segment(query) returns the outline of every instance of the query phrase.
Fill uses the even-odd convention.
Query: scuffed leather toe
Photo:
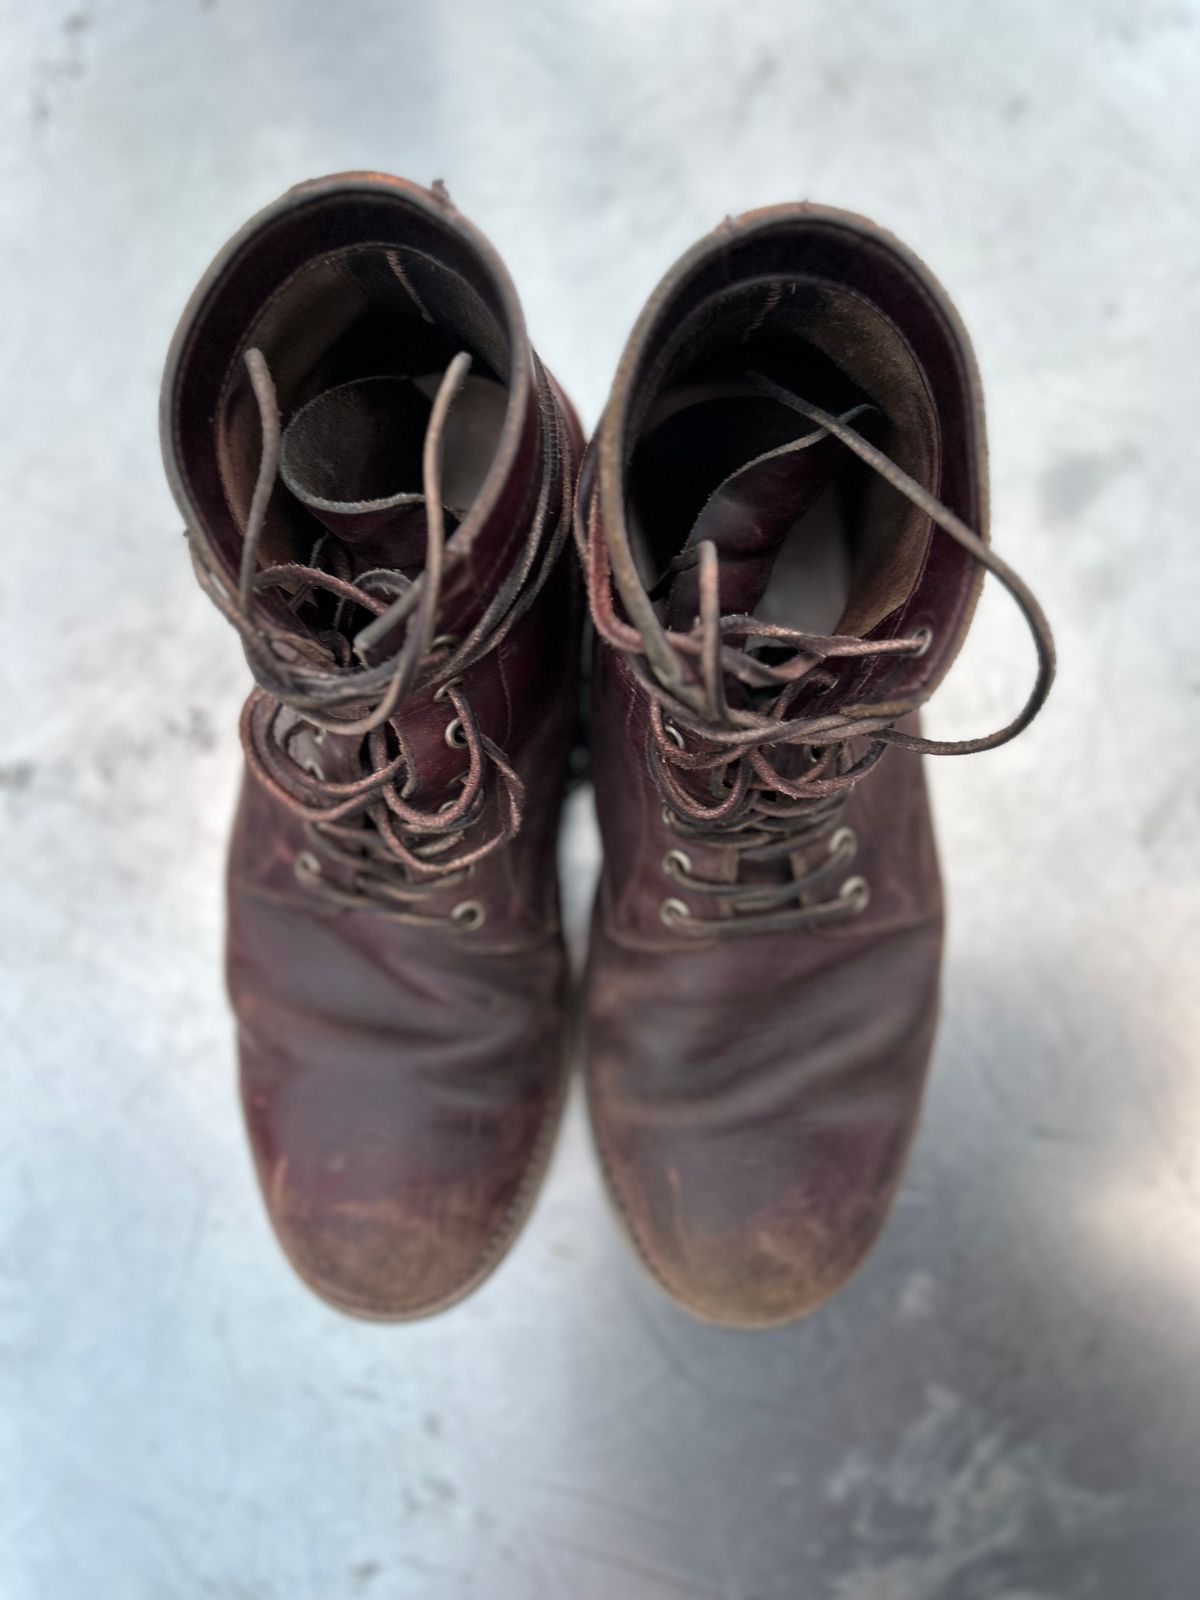
[[[467,956],[461,949],[424,938],[422,966],[416,957],[420,932],[392,938],[391,962],[354,958],[353,919],[299,918],[295,911],[246,895],[234,900],[230,955],[237,1015],[243,1105],[263,1198],[283,1249],[304,1282],[338,1309],[375,1320],[406,1320],[441,1310],[473,1289],[501,1259],[536,1195],[555,1129],[564,1076],[563,958],[557,942],[547,943],[536,961],[528,954]],[[286,941],[289,961],[267,963]],[[328,977],[336,941],[337,982]]]
[[[818,1138],[798,1141],[791,1155],[799,1181],[784,1199],[722,1218],[704,1203],[718,1185],[723,1196],[737,1195],[748,1179],[718,1172],[701,1147],[671,1164],[647,1137],[627,1143],[608,1134],[597,1117],[597,1135],[612,1194],[643,1261],[670,1296],[693,1315],[727,1327],[765,1327],[797,1320],[819,1307],[855,1272],[879,1233],[889,1209],[891,1191],[874,1179],[853,1192],[839,1194],[834,1183],[838,1156]]]
[[[246,1111],[266,1205],[279,1240],[297,1272],[317,1294],[340,1309],[373,1320],[406,1320],[440,1311],[475,1287],[501,1258],[534,1195],[541,1172],[541,1151],[554,1122],[555,1100],[514,1108],[510,1116],[474,1130],[475,1160],[451,1181],[437,1172],[438,1139],[450,1138],[461,1151],[465,1127],[428,1128],[422,1137],[424,1152],[415,1148],[409,1133],[382,1120],[368,1132],[356,1121],[363,1111],[364,1085],[359,1080],[353,1118],[315,1117],[302,1087],[276,1107],[276,1126],[264,1127],[250,1095]]]
[[[599,936],[591,990],[589,1062],[592,1121],[609,1188],[640,1256],[664,1289],[691,1314],[729,1327],[765,1327],[802,1318],[834,1293],[860,1265],[886,1220],[916,1122],[937,1011],[936,928],[918,928],[881,942],[847,963],[831,948],[829,965],[801,985],[777,971],[758,994],[742,994],[742,1017],[758,1021],[735,1040],[721,1027],[736,1011],[721,987],[719,956],[692,951],[653,966]],[[643,985],[654,985],[655,1026],[637,1025],[651,999]],[[896,996],[892,1004],[863,1008],[865,994]]]
[[[404,1320],[430,1314],[456,1301],[479,1283],[503,1255],[535,1195],[556,1118],[559,1089],[556,1073],[538,1074],[523,1097],[510,1104],[440,1103],[431,1115],[396,1119],[393,1084],[402,1062],[355,1071],[350,1086],[346,1074],[292,1069],[273,1083],[269,1066],[244,1056],[246,1115],[264,1199],[280,1243],[297,1272],[317,1294],[343,1311],[376,1320]]]

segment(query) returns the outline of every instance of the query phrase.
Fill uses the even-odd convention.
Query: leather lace
[[[422,474],[427,528],[424,567],[416,579],[383,567],[351,577],[345,553],[327,534],[318,539],[308,561],[257,566],[267,510],[279,473],[282,434],[274,385],[262,352],[251,349],[244,358],[261,418],[262,448],[234,589],[192,528],[187,533],[199,582],[240,636],[256,682],[241,716],[241,739],[250,771],[281,805],[303,822],[310,847],[295,858],[296,877],[309,889],[340,908],[374,911],[407,924],[460,931],[480,926],[486,910],[478,901],[463,901],[446,913],[422,909],[513,839],[522,825],[525,786],[510,760],[479,724],[462,680],[467,669],[499,647],[544,585],[568,537],[570,483],[562,424],[540,365],[536,368],[543,437],[543,480],[525,544],[469,633],[463,638],[435,633],[445,570],[458,553],[445,539],[441,472],[446,416],[471,364],[465,351],[450,361],[436,393],[423,443]],[[421,777],[396,712],[411,694],[429,689],[453,711],[446,742],[463,747],[467,764],[455,796],[434,810],[412,802]],[[319,748],[328,736],[358,741],[360,775],[346,782],[330,781],[318,761],[298,759],[294,746],[305,731]],[[279,625],[264,611],[259,598],[280,588],[293,612],[320,593],[333,599],[332,625],[313,634]],[[497,788],[497,827],[482,839],[475,837],[490,786]],[[553,534],[542,546],[556,484],[561,494]],[[344,868],[349,888],[325,875],[323,859]],[[371,619],[351,636],[346,622],[356,609]]]
[[[693,563],[698,566],[699,615],[688,632],[666,630],[637,573],[623,529],[610,546],[603,529],[592,453],[585,460],[574,529],[587,574],[594,626],[620,652],[650,702],[647,754],[662,799],[664,821],[683,842],[733,850],[740,880],[743,865],[800,859],[805,867],[782,881],[713,882],[696,876],[685,848],[671,849],[663,859],[664,873],[680,890],[726,908],[731,915],[697,916],[677,897],[663,900],[662,920],[675,931],[696,938],[731,937],[817,926],[858,916],[869,900],[865,878],[843,876],[856,851],[855,835],[839,821],[852,789],[875,767],[889,745],[936,755],[966,754],[998,747],[1022,731],[1042,707],[1055,676],[1054,644],[1044,612],[1024,582],[975,532],[841,417],[833,416],[757,372],[751,381],[814,425],[816,438],[830,434],[908,499],[1008,590],[1028,624],[1038,656],[1035,684],[1019,714],[995,733],[959,741],[938,741],[903,732],[894,724],[917,708],[917,698],[851,705],[813,717],[788,715],[800,693],[836,684],[824,663],[855,658],[922,655],[930,646],[931,632],[879,640],[809,633],[761,621],[748,614],[720,614],[718,550],[707,540],[675,560],[667,577]],[[737,706],[727,701],[727,678],[744,687]],[[619,616],[614,600],[614,578],[631,620]]]

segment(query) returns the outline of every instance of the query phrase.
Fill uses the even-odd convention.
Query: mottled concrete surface
[[[1198,397],[1200,9],[1195,3],[712,4],[707,0],[417,4],[0,0],[0,491],[3,495],[0,948],[0,1595],[5,1600],[527,1600],[1194,1600],[1200,1581],[1200,1086],[1197,1079]],[[242,218],[299,177],[356,165],[437,177],[508,255],[538,345],[593,422],[631,317],[675,254],[729,210],[804,195],[868,211],[912,241],[946,280],[975,336],[990,401],[997,541],[1047,601],[1063,668],[1051,709],[1019,745],[933,773],[952,907],[946,1010],[926,1122],[890,1231],[855,1284],[806,1326],[759,1338],[695,1327],[662,1301],[620,1248],[575,1105],[544,1197],[515,1255],[479,1295],[444,1319],[399,1331],[351,1324],[305,1295],[270,1243],[238,1126],[219,968],[221,852],[235,778],[235,715],[247,678],[232,639],[195,588],[158,462],[154,413],[159,367],[174,320],[199,270]],[[994,595],[932,720],[940,734],[977,730],[1019,703],[1032,662],[1003,598]],[[597,854],[592,818],[579,803],[564,842],[572,917],[580,928]]]

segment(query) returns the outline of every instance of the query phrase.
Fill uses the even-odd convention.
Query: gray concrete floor
[[[714,4],[706,0],[414,4],[0,0],[0,489],[4,504],[0,832],[0,1594],[7,1600],[445,1600],[669,1600],[1193,1600],[1200,1586],[1200,1083],[1197,1079],[1198,394],[1200,9],[1194,2]],[[479,1295],[444,1319],[398,1331],[345,1322],[299,1289],[268,1237],[239,1128],[219,967],[221,854],[235,780],[235,714],[248,680],[232,638],[196,590],[159,466],[153,409],[166,339],[196,275],[242,218],[299,177],[354,165],[439,177],[509,258],[539,348],[594,422],[624,334],[646,293],[675,255],[729,210],[804,195],[870,212],[915,244],[947,282],[975,335],[991,406],[996,540],[1044,598],[1060,637],[1063,670],[1050,709],[1018,746],[933,771],[952,910],[946,1006],[928,1113],[891,1228],[863,1274],[827,1310],[790,1332],[740,1337],[690,1324],[627,1260],[605,1207],[576,1103],[541,1204],[514,1255]],[[1032,661],[1003,599],[993,595],[931,721],[942,735],[977,730],[1019,703]],[[563,842],[573,926],[581,928],[598,848],[585,800]]]

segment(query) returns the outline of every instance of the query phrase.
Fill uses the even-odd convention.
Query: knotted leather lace
[[[870,888],[862,877],[842,878],[857,848],[853,830],[838,824],[852,788],[875,767],[889,744],[929,754],[966,754],[998,747],[1016,736],[1036,715],[1050,690],[1055,668],[1053,639],[1042,609],[1024,582],[973,530],[848,424],[758,373],[751,381],[814,425],[819,437],[829,433],[907,498],[1010,591],[1031,630],[1038,662],[1035,684],[1024,707],[1010,723],[989,735],[958,741],[937,741],[899,731],[894,724],[917,708],[918,697],[850,705],[819,716],[788,716],[799,693],[836,682],[823,663],[850,658],[922,655],[930,644],[930,631],[888,640],[814,634],[764,622],[748,614],[720,615],[718,550],[707,540],[677,559],[668,574],[698,563],[699,615],[688,632],[664,629],[623,535],[608,544],[602,524],[593,455],[585,460],[575,523],[596,629],[623,657],[650,701],[648,759],[663,800],[663,819],[683,841],[734,850],[739,866],[803,856],[804,868],[781,881],[715,882],[697,877],[685,848],[673,849],[663,858],[664,873],[682,890],[728,907],[731,915],[697,916],[679,898],[664,899],[661,919],[674,930],[698,938],[729,937],[841,921],[865,910]],[[631,620],[617,614],[612,579],[616,579]],[[736,706],[727,699],[727,679],[744,686]],[[857,755],[852,742],[867,740]],[[819,843],[826,848],[809,864]]]
[[[243,709],[240,731],[247,762],[256,779],[304,824],[311,847],[296,858],[297,879],[325,899],[349,909],[369,909],[409,924],[463,930],[480,926],[486,913],[479,901],[462,901],[447,914],[423,913],[419,906],[459,882],[515,836],[523,822],[524,786],[511,761],[480,726],[462,681],[465,671],[500,645],[540,591],[560,554],[569,528],[570,473],[563,469],[563,428],[540,365],[536,369],[543,438],[542,483],[526,542],[466,638],[435,633],[445,570],[458,552],[445,541],[442,464],[446,416],[471,363],[464,352],[449,363],[434,400],[423,444],[422,471],[427,533],[424,567],[415,580],[383,567],[351,577],[344,552],[327,534],[318,540],[307,563],[285,562],[258,569],[258,556],[269,503],[279,472],[282,433],[274,386],[262,352],[249,350],[245,361],[262,422],[261,457],[243,542],[236,590],[229,585],[204,543],[188,528],[189,543],[200,584],[239,633],[257,685]],[[429,689],[453,711],[446,742],[464,748],[467,766],[454,797],[433,810],[412,803],[421,777],[396,711],[413,692]],[[264,611],[259,598],[272,588],[285,590],[293,612],[319,592],[335,598],[332,624],[315,635],[279,625]],[[319,762],[298,760],[294,747],[305,730],[319,747],[329,735],[358,742],[359,777],[330,782]],[[483,839],[468,837],[484,811],[489,782],[498,784],[498,827]],[[555,485],[561,496],[554,531],[542,547]],[[322,857],[344,868],[349,888],[325,875]],[[356,608],[372,619],[351,636],[345,624]]]

